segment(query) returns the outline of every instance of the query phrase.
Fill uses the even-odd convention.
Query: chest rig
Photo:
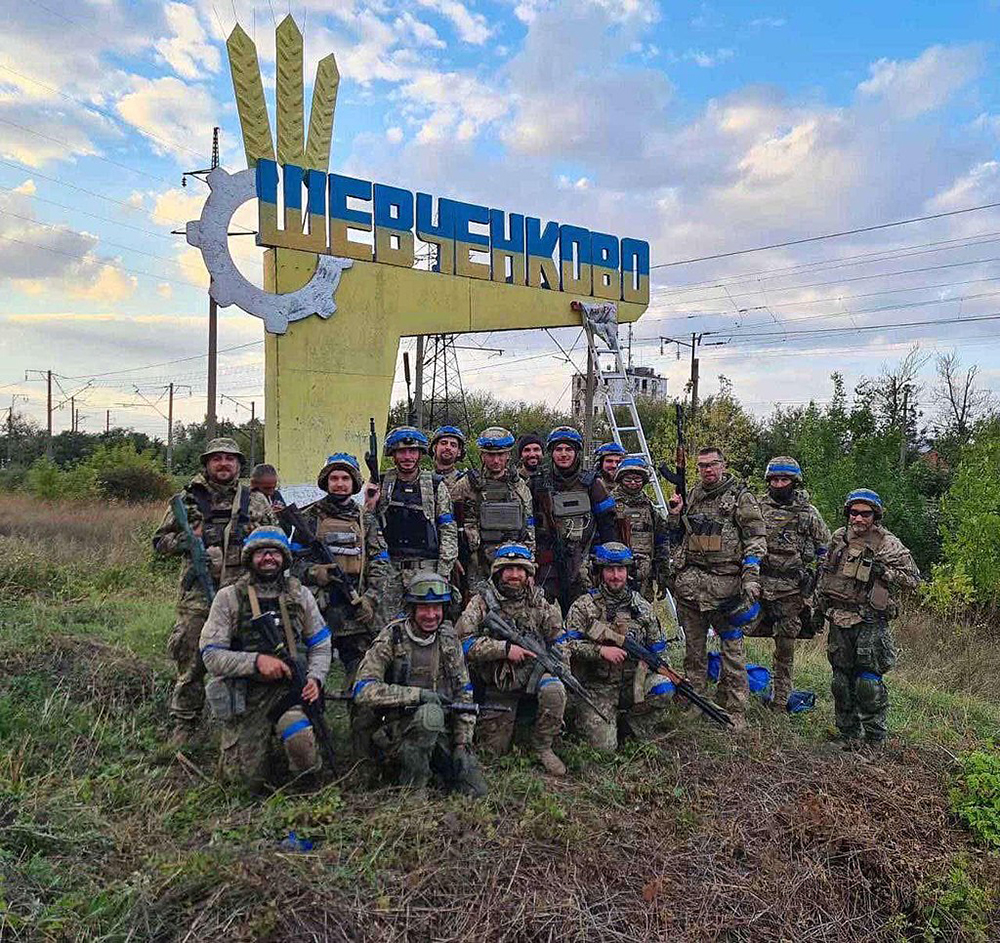
[[[363,531],[359,512],[357,517],[328,514],[320,517],[316,526],[316,536],[325,546],[335,562],[345,574],[355,578],[355,583],[363,570],[365,552]]]
[[[388,499],[384,506],[384,534],[391,556],[398,558],[421,559],[437,559],[439,544],[436,523],[427,517],[425,510],[424,488],[436,488],[436,482],[429,473],[422,472],[413,482],[403,482],[393,477]],[[430,504],[433,508],[435,503],[432,492]]]
[[[824,566],[820,583],[820,593],[834,601],[835,608],[844,608],[857,612],[865,602],[879,612],[889,607],[888,589],[881,580],[874,580],[872,572],[875,556],[884,541],[884,532],[874,529],[862,538],[852,538],[838,544]]]
[[[769,575],[793,574],[815,559],[815,552],[812,544],[808,507],[798,500],[784,505],[765,500],[761,508],[767,532],[767,556],[762,570]]]
[[[501,479],[479,477],[476,483],[479,494],[478,521],[481,542],[488,544],[498,544],[506,541],[521,538],[526,524],[523,507],[514,490],[509,475]]]
[[[419,644],[410,638],[406,629],[406,619],[401,619],[391,624],[393,656],[387,681],[394,684],[407,685],[450,694],[441,669],[441,649],[439,636],[436,632],[430,644],[424,645]]]
[[[590,486],[595,478],[592,472],[579,475],[570,485],[559,491],[551,480],[546,483],[550,490],[551,510],[555,525],[565,540],[572,542],[584,542],[587,534],[591,530],[593,522],[593,512],[590,494]]]
[[[732,524],[738,500],[743,488],[733,480],[720,494],[708,496],[699,501],[694,511],[683,514],[683,523],[687,538],[686,547],[688,559],[696,563],[703,562],[708,563],[726,561],[733,555],[727,551],[725,536],[726,524]]]
[[[654,549],[653,516],[652,505],[644,501],[622,497],[621,501],[616,499],[616,512],[624,523],[629,538],[627,542],[635,555],[647,557],[652,557]]]
[[[290,634],[298,647],[302,640],[302,627],[304,623],[304,611],[298,600],[299,582],[293,578],[287,579],[281,593],[277,596],[262,596],[248,578],[244,575],[237,585],[238,593],[238,625],[232,644],[234,650],[269,653],[273,652],[274,646],[264,638],[253,620],[262,613],[274,613],[279,620],[284,634]]]
[[[227,571],[233,575],[239,573],[242,544],[249,528],[249,507],[251,496],[250,490],[241,484],[237,485],[231,496],[211,489],[202,484],[194,483],[186,488],[187,504],[197,509],[202,529],[202,540],[206,548],[215,546],[223,549],[223,572],[220,582],[227,583]]]
[[[602,621],[617,635],[628,635],[642,643],[643,635],[638,619],[639,611],[635,592],[629,592],[627,599],[621,600],[611,600],[598,591],[592,591],[598,610],[598,622]],[[595,681],[610,682],[618,682],[625,676],[634,672],[634,665],[627,659],[617,666],[603,660],[589,666],[589,674]],[[598,631],[594,634],[587,633],[592,640],[599,643],[614,644],[614,640],[605,637]]]

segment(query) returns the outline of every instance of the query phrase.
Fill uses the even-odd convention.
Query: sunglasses
[[[708,462],[698,462],[696,467],[700,470],[707,469],[721,465],[723,463],[719,460]]]
[[[857,510],[851,509],[847,512],[849,517],[855,517],[864,519],[873,518],[874,512],[870,510]]]

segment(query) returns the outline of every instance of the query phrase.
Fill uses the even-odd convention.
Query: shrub
[[[25,487],[34,497],[48,501],[70,498],[89,498],[97,495],[98,491],[95,473],[90,469],[82,466],[63,470],[45,457],[36,461],[28,471],[25,480]]]
[[[959,759],[960,771],[949,794],[950,803],[953,814],[984,844],[1000,849],[1000,754],[993,743],[988,743],[986,749],[963,754]]]

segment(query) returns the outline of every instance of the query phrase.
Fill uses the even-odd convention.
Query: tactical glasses
[[[865,519],[871,518],[874,516],[874,512],[868,509],[862,510],[848,509],[848,517],[855,517]]]

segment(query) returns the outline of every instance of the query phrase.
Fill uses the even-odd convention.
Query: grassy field
[[[0,495],[0,938],[4,940],[752,940],[998,940],[1000,934],[1000,756],[991,741],[1000,729],[1000,636],[991,622],[946,624],[914,609],[899,622],[902,661],[892,677],[891,748],[876,760],[843,753],[827,740],[833,721],[822,640],[801,644],[795,686],[818,692],[818,709],[797,717],[777,716],[755,703],[746,734],[734,739],[701,720],[671,712],[654,743],[629,743],[614,757],[601,757],[580,744],[565,744],[572,775],[562,782],[542,777],[523,752],[486,763],[492,792],[485,800],[426,799],[399,789],[372,788],[346,759],[318,791],[305,796],[286,790],[261,801],[214,783],[211,739],[179,761],[164,745],[171,672],[162,652],[172,619],[172,567],[150,559],[148,539],[163,509],[44,505]],[[314,842],[309,853],[282,844],[291,831]],[[341,707],[329,708],[339,742],[346,741]],[[752,642],[752,659],[769,665],[768,642]]]

